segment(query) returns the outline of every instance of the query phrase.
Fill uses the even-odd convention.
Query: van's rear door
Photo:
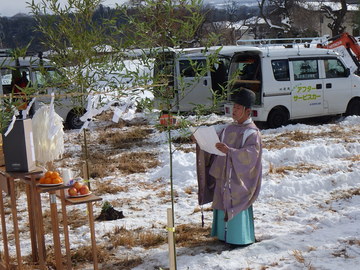
[[[196,104],[199,104],[208,106],[212,105],[213,99],[212,101],[213,95],[211,89],[212,88],[211,81],[211,75],[210,71],[206,66],[206,57],[200,58],[183,59],[179,58],[176,62],[176,74],[179,74],[177,78],[177,83],[176,88],[177,88],[179,111],[189,111],[193,110]]]

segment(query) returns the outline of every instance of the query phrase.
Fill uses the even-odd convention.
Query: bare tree
[[[316,27],[318,21],[314,11],[306,0],[258,0],[258,4],[260,12],[260,17],[262,17],[269,28],[269,37],[286,37],[309,36],[313,36],[317,34]]]
[[[292,12],[297,3],[297,0],[259,0],[258,3],[260,11],[260,15],[265,21],[265,22],[272,31],[272,35],[276,35],[280,37],[291,30],[292,26],[292,19],[291,21],[292,16],[291,12]]]
[[[333,5],[322,3],[321,8],[321,10],[325,12],[325,17],[331,20],[330,24],[329,22],[327,26],[331,29],[333,37],[334,36],[338,35],[343,32],[344,32],[346,27],[343,25],[344,21],[344,18],[348,10],[347,8],[347,4],[346,0],[335,0],[335,1],[331,3],[336,3],[340,4],[340,9],[334,9],[334,5]]]

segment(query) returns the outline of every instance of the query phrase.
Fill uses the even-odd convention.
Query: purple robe
[[[197,162],[198,168],[199,198],[199,203],[213,201],[212,208],[225,211],[225,220],[230,220],[241,211],[245,210],[251,206],[258,196],[260,190],[262,174],[262,165],[261,161],[262,151],[262,146],[260,132],[253,122],[248,120],[241,124],[231,124],[222,130],[219,137],[230,149],[226,156],[211,155],[211,158],[203,151],[198,151]],[[254,131],[243,141],[244,133],[250,129]],[[215,188],[213,183],[215,179]]]

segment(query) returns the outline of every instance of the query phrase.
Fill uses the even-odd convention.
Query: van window
[[[337,59],[325,59],[324,61],[326,78],[332,78],[347,77],[346,74],[346,69],[342,63],[342,62]]]
[[[274,76],[275,80],[280,81],[288,81],[290,80],[289,71],[289,64],[287,59],[283,59],[281,60],[272,60],[271,62]]]
[[[191,60],[193,61],[187,60],[181,60],[180,62],[179,60],[180,68],[180,72],[181,76],[188,77],[195,77],[200,75],[200,73],[203,73],[206,66],[206,60]]]
[[[29,81],[29,77],[28,72],[29,72],[26,68],[22,67],[14,69],[10,68],[7,68],[1,69],[1,81],[3,89],[3,93],[6,94],[8,94],[12,92],[14,90],[12,89],[14,84],[18,84],[20,87],[21,88],[25,86]],[[18,74],[20,77],[23,73],[24,71],[26,74],[26,80],[24,85],[19,85],[21,84],[19,83],[24,81],[19,77],[20,80],[18,82],[13,76],[14,74]]]
[[[42,87],[48,85],[56,85],[60,83],[64,83],[63,79],[64,79],[61,75],[57,70],[51,70],[47,69],[45,70],[35,70],[35,76],[36,84],[38,87]]]
[[[294,73],[294,79],[297,80],[308,80],[317,79],[319,78],[318,65],[317,60],[315,59],[306,59],[302,60],[294,60],[292,61]]]
[[[2,81],[2,85],[9,85],[11,84],[12,76],[11,69],[2,69],[1,71]]]

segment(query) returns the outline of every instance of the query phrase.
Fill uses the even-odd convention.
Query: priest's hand
[[[226,144],[222,143],[216,143],[215,147],[220,151],[226,154],[229,152],[229,148]]]

